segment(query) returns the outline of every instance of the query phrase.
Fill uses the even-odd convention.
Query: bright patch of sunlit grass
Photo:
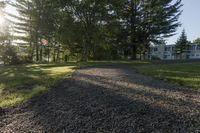
[[[156,64],[144,65],[137,67],[136,68],[137,71],[141,73],[149,75],[159,79],[164,79],[181,84],[182,85],[192,87],[196,89],[200,89],[200,63],[184,63],[180,64]]]
[[[5,107],[19,103],[25,101],[46,91],[60,80],[64,79],[67,76],[71,74],[74,70],[75,66],[71,66],[52,64],[35,64],[31,65],[27,65],[13,66],[8,67],[8,66],[4,67],[0,67],[0,107]]]

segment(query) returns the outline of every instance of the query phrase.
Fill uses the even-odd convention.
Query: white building
[[[200,59],[200,44],[194,43],[190,44],[189,44],[186,57],[188,58],[186,59]]]
[[[194,43],[190,43],[188,46],[187,50],[180,55],[180,54],[178,55],[175,50],[176,45],[162,45],[150,46],[149,53],[148,55],[150,59],[157,58],[161,59],[162,60],[167,60],[184,59],[200,59],[200,44]]]

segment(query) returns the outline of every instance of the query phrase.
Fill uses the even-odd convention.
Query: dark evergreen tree
[[[147,50],[151,42],[159,44],[162,40],[173,35],[177,28],[181,24],[177,21],[182,11],[180,9],[182,5],[180,0],[172,1],[174,0],[120,0],[116,3],[113,2],[113,6],[115,6],[116,13],[119,17],[116,19],[119,21],[121,28],[121,35],[120,35],[116,37],[123,38],[124,38],[122,43],[126,48],[130,50],[132,54],[132,58],[135,59],[136,57],[137,49],[143,47]]]
[[[186,36],[185,30],[183,30],[180,37],[179,38],[176,43],[176,52],[178,56],[179,54],[181,59],[182,59],[182,55],[185,51],[186,53],[186,51],[188,47],[188,43],[189,43],[187,39],[187,34]]]

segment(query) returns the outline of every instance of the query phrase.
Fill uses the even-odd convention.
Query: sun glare
[[[2,16],[0,16],[0,26],[2,26],[4,22],[4,17]]]

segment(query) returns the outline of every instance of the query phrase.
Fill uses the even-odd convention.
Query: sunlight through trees
[[[148,51],[149,46],[151,43],[158,44],[162,42],[168,37],[172,36],[180,24],[178,20],[181,13],[181,0],[160,0],[156,1],[138,0],[122,0],[116,1],[100,0],[102,1],[88,0],[83,1],[75,0],[60,0],[56,1],[52,0],[16,0],[7,2],[7,6],[12,7],[12,13],[6,13],[12,23],[12,38],[18,47],[19,57],[30,61],[43,62],[61,62],[69,60],[75,60],[86,61],[89,59],[103,60],[101,59],[125,59],[129,57],[132,59],[136,59],[136,54],[138,53],[142,54]],[[47,45],[43,45],[45,39],[48,43]],[[14,8],[16,8],[17,14],[15,13]]]

